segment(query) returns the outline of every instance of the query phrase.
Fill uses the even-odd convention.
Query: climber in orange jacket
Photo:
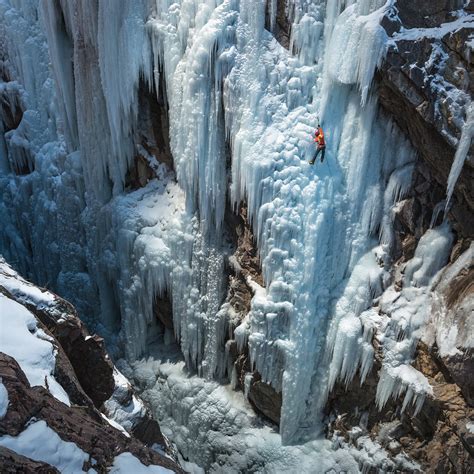
[[[324,133],[320,125],[318,123],[318,126],[315,132],[314,142],[318,143],[317,144],[317,148],[315,153],[311,161],[308,162],[312,165],[313,165],[319,153],[321,152],[321,163],[323,162],[325,155],[325,150],[326,146],[325,142]]]

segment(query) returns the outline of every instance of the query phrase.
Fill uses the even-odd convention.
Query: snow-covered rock
[[[70,304],[48,291],[34,286],[23,279],[1,259],[0,269],[0,464],[5,467],[13,465],[34,469],[37,461],[53,466],[61,472],[91,472],[111,466],[117,472],[127,472],[126,464],[113,458],[122,453],[126,454],[129,463],[140,465],[154,465],[157,472],[182,472],[176,464],[151,449],[152,444],[160,445],[163,451],[167,446],[156,421],[152,420],[147,409],[109,360],[100,340],[89,335]],[[81,377],[75,375],[82,364],[82,370],[90,366],[95,368],[87,373],[80,371]],[[118,392],[128,394],[130,401],[118,396]],[[96,350],[88,349],[87,341],[92,341]],[[92,389],[89,396],[88,387],[102,386],[102,390]],[[110,372],[100,372],[101,367],[110,368]],[[130,410],[130,402],[138,408]],[[109,418],[102,415],[98,409],[106,413]],[[136,438],[143,439],[149,448]],[[67,349],[73,357],[68,359]],[[104,404],[103,395],[109,398]]]
[[[474,210],[474,198],[472,187],[474,176],[472,129],[473,118],[471,105],[473,97],[472,72],[473,62],[474,8],[471,1],[465,6],[458,0],[449,2],[425,0],[414,3],[404,0],[397,0],[394,4],[392,15],[383,20],[385,27],[392,35],[387,55],[377,75],[381,106],[391,114],[413,143],[431,179],[431,189],[425,189],[436,199],[434,188],[439,188],[443,194],[447,187],[450,195],[454,194],[450,214],[455,227],[460,234],[471,238],[474,233],[472,214]],[[464,146],[459,149],[457,166],[452,166],[458,144],[463,142]],[[438,203],[427,201],[426,206],[431,207]],[[462,140],[463,130],[467,127],[466,131]]]

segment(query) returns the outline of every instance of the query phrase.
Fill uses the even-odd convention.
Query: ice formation
[[[457,308],[450,307],[444,295],[452,286],[453,282],[460,273],[467,271],[474,261],[474,245],[472,242],[467,250],[463,252],[456,261],[442,272],[436,284],[436,290],[439,293],[432,303],[431,315],[428,327],[422,338],[429,344],[436,342],[440,356],[442,357],[453,356],[460,353],[459,348],[474,348],[474,339],[472,336],[472,328],[474,328],[474,314],[472,310],[474,303],[474,296],[472,293],[464,295],[463,303]]]
[[[8,393],[4,385],[1,381],[1,378],[0,381],[0,419],[4,417],[7,411],[9,402]]]
[[[224,302],[229,251],[225,214],[245,202],[259,247],[265,288],[251,282],[255,293],[250,312],[234,334],[240,348],[248,344],[252,365],[283,397],[280,431],[284,443],[315,438],[321,428],[321,410],[335,382],[349,383],[359,370],[362,381],[370,371],[373,358],[371,339],[384,320],[370,310],[374,299],[384,292],[393,244],[393,207],[409,190],[415,155],[408,141],[378,107],[376,94],[371,90],[372,77],[385,52],[388,38],[379,21],[393,4],[392,0],[285,1],[288,16],[293,23],[289,52],[265,28],[266,0],[178,0],[102,2],[70,1],[46,2],[0,0],[0,30],[4,51],[0,94],[23,113],[19,127],[8,131],[0,145],[0,217],[4,224],[0,234],[0,251],[18,270],[72,300],[88,323],[107,337],[112,350],[132,361],[145,356],[160,330],[153,314],[154,299],[167,295],[172,299],[174,330],[187,366],[207,379],[229,380],[225,343],[232,311]],[[156,95],[162,90],[168,110],[174,171],[163,163],[155,164],[156,178],[137,191],[125,187],[127,173],[136,154],[143,153],[138,135],[140,84]],[[400,364],[384,367],[378,397],[381,406],[392,395],[405,392],[405,405],[430,390],[409,367],[414,338],[409,337],[404,348],[387,344],[386,352],[404,350]],[[434,245],[444,257],[450,242],[449,231],[442,228],[425,237],[407,271],[414,283],[405,289],[404,299],[427,290],[441,261],[432,262],[422,246]],[[313,152],[312,133],[319,120],[328,134],[326,161],[312,167],[307,163]],[[399,330],[415,332],[423,317],[393,317],[393,345]],[[270,30],[274,29],[278,1],[268,1]],[[453,187],[461,160],[459,156],[450,182]]]
[[[415,407],[415,414],[419,411],[426,396],[434,394],[426,377],[410,365],[413,359],[417,343],[422,337],[430,317],[432,301],[430,295],[439,271],[446,265],[451,251],[453,236],[449,225],[445,223],[440,227],[428,230],[419,241],[414,257],[407,263],[404,271],[402,291],[398,291],[392,286],[387,289],[380,299],[380,308],[385,317],[383,333],[380,337],[380,341],[384,354],[384,359],[377,389],[377,405],[382,408],[391,396],[398,398],[401,394],[405,394],[402,406],[402,412],[412,403]]]
[[[471,102],[467,110],[466,121],[464,125],[452,167],[449,174],[447,187],[446,210],[449,208],[456,183],[461,173],[465,161],[468,155],[471,144],[474,137],[474,106]]]

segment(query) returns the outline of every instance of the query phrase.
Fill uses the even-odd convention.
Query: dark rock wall
[[[433,27],[454,19],[451,9],[456,9],[462,6],[458,0],[444,0],[413,2],[406,0],[399,0],[396,4],[399,21],[386,23],[386,28],[389,33],[395,32],[395,42],[390,48],[383,64],[376,76],[381,106],[387,111],[406,134],[419,154],[420,161],[417,172],[423,174],[430,185],[445,193],[448,177],[466,116],[466,109],[473,96],[473,65],[474,57],[466,39],[474,32],[473,28],[463,27],[439,38],[422,36],[417,39],[397,39],[396,32],[399,28]],[[472,217],[474,210],[474,167],[472,159],[467,159],[455,190],[450,216],[455,229],[463,237],[474,237],[474,221]],[[470,156],[473,156],[474,148],[471,144]],[[433,209],[437,202],[432,202],[429,207]]]
[[[169,171],[174,171],[174,163],[170,147],[168,106],[166,102],[163,81],[161,81],[158,92],[151,88],[142,81],[139,85],[138,98],[138,123],[135,135],[136,149],[134,158],[126,177],[126,186],[132,189],[143,187],[151,180],[157,177],[159,164],[164,164]]]
[[[419,239],[432,224],[438,225],[442,222],[447,183],[468,106],[473,97],[473,68],[474,54],[467,42],[474,29],[466,26],[445,34],[428,36],[424,33],[412,40],[397,34],[404,28],[432,28],[457,19],[455,11],[464,7],[466,13],[474,13],[474,3],[457,0],[396,0],[395,13],[382,21],[387,33],[394,38],[383,64],[376,74],[375,86],[378,90],[380,105],[405,133],[419,154],[410,193],[397,207],[394,217],[394,227],[398,244],[393,257],[393,274],[403,270],[404,264],[412,258]],[[378,442],[394,457],[403,452],[419,463],[423,472],[444,473],[474,473],[474,437],[465,424],[474,418],[473,389],[474,361],[472,348],[457,346],[458,354],[442,356],[436,344],[418,343],[413,366],[426,376],[435,394],[428,398],[417,415],[410,407],[402,413],[402,400],[390,400],[381,411],[376,404],[376,393],[382,356],[374,339],[376,358],[372,371],[362,386],[357,376],[348,386],[337,384],[327,403],[328,435],[342,434],[348,442],[354,442],[351,431],[354,426]],[[455,189],[452,206],[448,215],[457,237],[450,260],[451,265],[470,247],[474,233],[474,175],[473,144]],[[469,309],[472,305],[474,262],[470,262],[449,277],[447,282],[441,282],[434,290],[446,306],[439,309],[445,318],[452,318],[460,335],[469,333]]]

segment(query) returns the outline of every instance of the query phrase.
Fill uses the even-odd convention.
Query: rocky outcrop
[[[384,354],[380,350],[380,339],[384,334],[375,334],[372,342],[375,353],[375,362],[371,372],[363,384],[357,376],[347,387],[342,383],[338,384],[330,395],[327,407],[330,437],[342,435],[348,443],[355,443],[354,432],[359,436],[368,436],[382,446],[396,461],[400,455],[416,461],[424,472],[450,473],[469,472],[474,468],[474,437],[472,431],[472,423],[474,419],[473,384],[474,359],[473,355],[474,301],[473,281],[474,275],[474,245],[460,239],[453,247],[450,262],[437,276],[426,304],[430,305],[429,316],[414,342],[418,340],[416,352],[413,357],[412,366],[425,377],[432,390],[432,395],[427,396],[419,413],[410,403],[404,410],[402,397],[392,398],[380,409],[377,399],[377,392]],[[396,227],[401,247],[401,254],[393,269],[396,291],[400,292],[404,284],[401,278],[407,261],[413,257],[415,244],[424,222],[422,210],[414,197],[401,203],[396,212]],[[380,306],[377,310],[380,316],[385,316]]]
[[[347,441],[351,442],[351,432],[356,426],[361,434],[368,434],[395,458],[402,453],[415,461],[422,467],[422,472],[453,473],[469,472],[474,466],[474,437],[466,425],[474,418],[474,409],[465,400],[458,385],[454,383],[444,368],[435,349],[430,349],[424,344],[420,342],[417,352],[414,367],[421,371],[428,379],[434,390],[434,396],[426,400],[420,412],[415,414],[412,408],[402,412],[402,402],[391,400],[381,411],[377,407],[375,401],[379,364],[377,363],[367,380],[361,387],[359,379],[355,379],[347,388],[340,385],[332,392],[328,405],[328,412],[333,420],[329,425],[329,436],[336,434],[344,436]]]
[[[287,6],[285,0],[278,0],[274,1],[270,1],[266,2],[265,21],[265,28],[273,32],[274,37],[278,40],[281,45],[287,49],[290,47],[291,27],[291,23],[288,17]],[[276,9],[275,13],[272,10],[272,4]]]
[[[447,378],[458,386],[464,398],[469,405],[474,408],[474,344],[473,340],[474,316],[474,242],[467,249],[453,260],[452,264],[444,270],[435,289],[435,301],[429,325],[429,336],[428,341],[438,349],[439,361]],[[453,250],[453,258],[458,254],[458,247]],[[460,248],[466,245],[465,241],[460,243]]]
[[[73,406],[69,407],[55,399],[44,387],[31,387],[26,377],[14,359],[5,354],[0,354],[0,375],[8,393],[9,401],[8,410],[4,418],[0,420],[0,435],[18,436],[25,428],[31,419],[42,420],[65,441],[74,443],[91,457],[90,462],[94,459],[94,466],[104,470],[113,463],[116,456],[123,452],[130,452],[145,465],[151,464],[164,466],[176,472],[180,472],[179,468],[171,461],[145,446],[137,440],[116,429],[107,422],[96,409],[91,406]]]
[[[234,232],[235,246],[235,251],[229,260],[231,271],[229,279],[228,301],[235,315],[231,329],[232,336],[237,327],[250,310],[253,291],[249,283],[249,279],[259,285],[264,286],[259,257],[251,227],[248,221],[246,205],[242,205],[237,215],[229,211],[227,217],[227,226]],[[233,369],[236,373],[235,387],[244,391],[248,400],[257,412],[272,423],[279,424],[282,401],[282,395],[271,386],[263,381],[260,374],[251,367],[247,346],[239,351],[236,341],[232,338],[227,342],[228,352]]]
[[[383,24],[393,40],[385,59],[376,76],[381,106],[390,114],[410,139],[420,157],[417,173],[422,174],[439,195],[439,190],[444,192],[456,149],[466,117],[467,108],[473,96],[472,75],[473,54],[468,39],[474,30],[460,21],[452,11],[461,7],[460,2],[456,0],[423,1],[414,3],[406,0],[397,0],[395,15],[385,19]],[[474,164],[471,158],[466,160],[463,170],[455,189],[451,217],[457,231],[464,237],[473,237],[474,225],[471,217],[474,210],[474,193],[472,185],[474,178]],[[435,28],[445,22],[451,22],[453,26],[442,29]],[[425,31],[409,30],[418,27],[434,28]],[[439,200],[430,204],[431,210]],[[473,9],[473,3],[465,9]],[[397,34],[403,25],[405,30]],[[470,157],[474,149],[471,144]]]
[[[134,158],[126,177],[126,186],[132,189],[137,189],[145,186],[151,180],[159,176],[164,172],[174,172],[174,163],[170,148],[169,125],[168,107],[165,98],[164,92],[161,88],[158,95],[145,84],[141,82],[139,87],[138,98],[139,107],[136,140],[137,146]]]
[[[44,474],[59,474],[59,471],[55,468],[46,463],[42,462],[34,461],[11,450],[0,446],[0,465],[4,474],[12,474],[23,473],[27,474],[31,473]]]
[[[110,398],[114,390],[115,386],[113,375],[113,365],[106,352],[103,339],[97,335],[90,335],[84,324],[80,320],[73,306],[63,299],[56,297],[53,305],[46,307],[37,306],[27,302],[23,303],[47,328],[59,343],[59,363],[57,367],[64,365],[60,361],[68,361],[72,367],[73,372],[80,385],[94,404],[96,408],[100,408],[106,400]],[[18,295],[10,294],[13,299],[22,302],[22,298]],[[64,376],[59,379],[68,379]]]
[[[280,424],[280,420],[282,403],[282,394],[278,392],[270,385],[262,381],[259,373],[255,372],[251,381],[248,394],[248,399],[257,412],[278,425]]]
[[[154,445],[160,445],[163,450],[167,451],[167,444],[156,421],[124,377],[117,371],[106,352],[102,339],[95,335],[90,335],[82,322],[78,319],[74,308],[66,301],[47,291],[38,289],[24,280],[0,260],[0,297],[14,301],[27,309],[36,320],[36,334],[53,345],[55,358],[54,378],[66,392],[70,406],[54,397],[49,388],[50,384],[46,378],[43,386],[32,386],[18,362],[8,354],[0,352],[0,379],[8,394],[8,408],[4,417],[0,419],[0,438],[5,435],[16,437],[28,427],[32,420],[43,421],[64,441],[73,443],[93,459],[94,467],[105,471],[120,453],[130,453],[145,465],[161,465],[175,472],[181,472],[178,465],[150,448]],[[42,464],[15,453],[0,451],[2,472],[14,472],[14,465],[25,470],[21,472],[57,472],[53,467]]]

